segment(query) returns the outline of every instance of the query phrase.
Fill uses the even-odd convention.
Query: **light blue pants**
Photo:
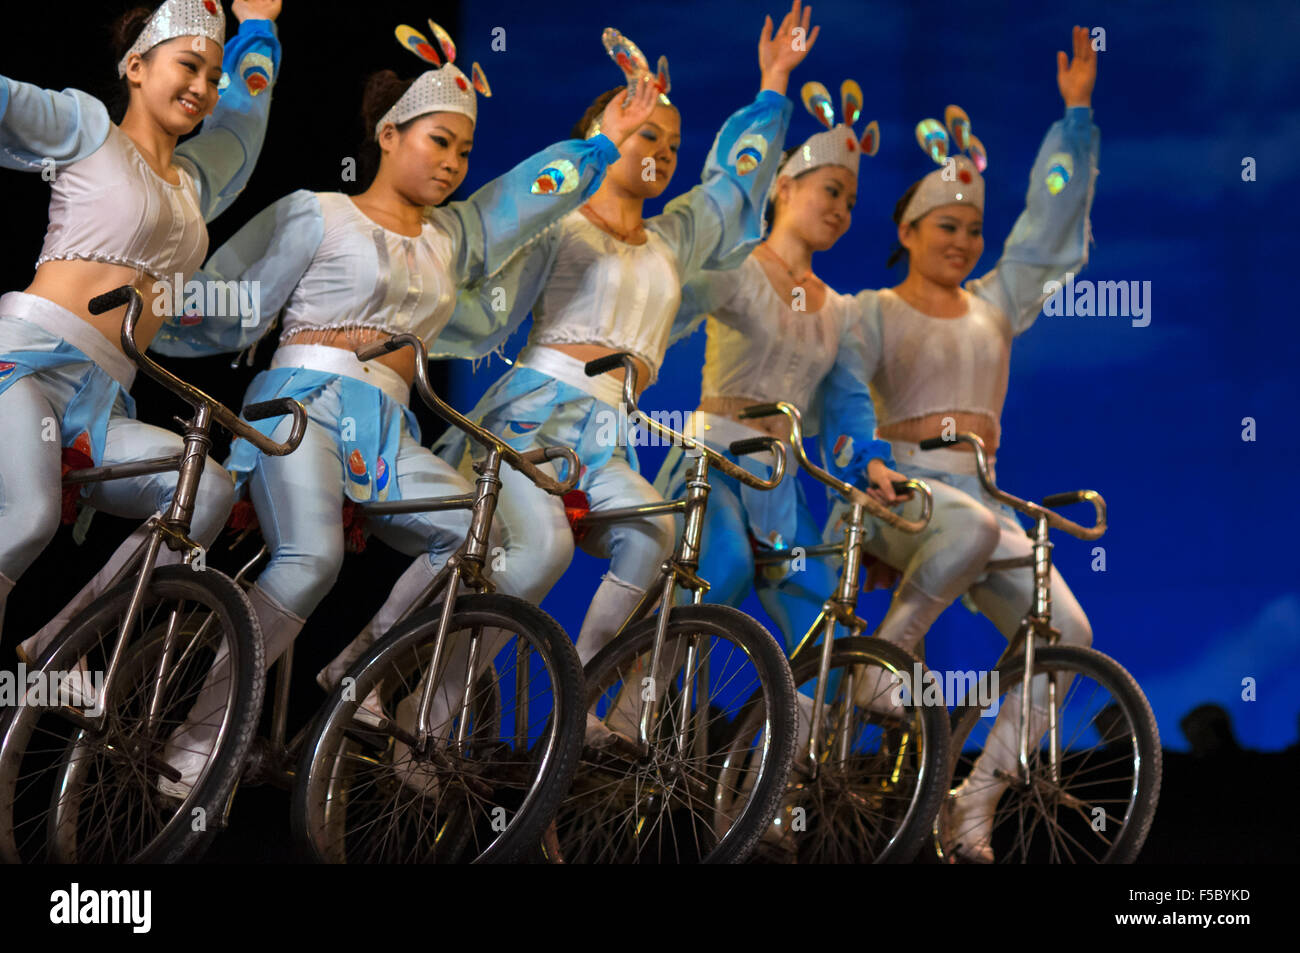
[[[0,394],[0,556],[0,573],[12,580],[17,580],[49,543],[60,526],[62,439],[57,427],[89,364],[71,364],[27,375]],[[87,501],[97,509],[126,518],[143,519],[169,507],[178,477],[173,471],[94,484]],[[102,462],[103,466],[174,454],[183,448],[179,434],[128,417],[120,394],[109,419]],[[210,546],[222,529],[233,503],[233,483],[228,473],[209,457],[199,484],[190,536],[205,547]],[[0,318],[0,353],[19,351],[36,342],[59,340],[47,330],[20,320]]]
[[[809,558],[771,566],[756,575],[754,553],[750,539],[750,528],[736,482],[730,477],[714,469],[709,474],[711,488],[707,506],[701,542],[700,575],[711,584],[705,601],[739,607],[751,591],[755,589],[764,608],[779,628],[785,640],[787,653],[791,652],[816,619],[822,604],[833,593],[837,580],[836,570],[821,559]],[[820,544],[820,529],[802,496],[798,505],[798,527],[789,548],[807,548]],[[728,452],[728,458],[740,462]],[[785,479],[796,479],[793,473]]]
[[[935,504],[928,527],[918,534],[909,534],[878,524],[865,548],[873,555],[902,572],[902,581],[878,634],[910,650],[947,605],[967,591],[977,607],[1007,639],[1014,635],[1032,600],[1033,578],[1029,568],[984,573],[986,562],[1030,555],[1032,543],[1011,510],[986,495],[976,476],[936,470],[905,461],[897,448],[898,470],[908,476],[923,479],[931,486]],[[1092,633],[1087,616],[1055,566],[1051,574],[1052,625],[1061,631],[1063,644],[1090,646]],[[902,514],[915,520],[921,510],[918,498],[903,505]],[[844,504],[836,504],[828,520],[828,536],[832,534]]]
[[[342,508],[344,499],[343,464],[338,447],[341,410],[337,380],[303,402],[310,418],[301,445],[286,456],[262,456],[249,480],[250,496],[272,556],[256,584],[288,611],[306,619],[333,587],[342,566],[345,548]],[[407,556],[427,555],[430,563],[437,568],[458,548],[468,533],[470,518],[468,509],[369,517],[366,526],[375,537]],[[404,424],[394,472],[401,499],[470,493],[470,488],[458,472],[411,437]],[[273,432],[272,439],[285,440],[293,420],[286,416]]]

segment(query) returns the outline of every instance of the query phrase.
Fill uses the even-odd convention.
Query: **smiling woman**
[[[223,72],[236,76],[251,57],[275,70],[281,51],[270,21],[279,13],[280,0],[236,0],[240,32],[227,43],[224,14],[214,0],[168,0],[156,9],[131,11],[115,28],[118,69],[126,99],[118,126],[102,102],[79,90],[50,91],[0,76],[0,165],[45,174],[51,183],[48,228],[34,278],[25,291],[5,294],[0,300],[0,442],[6,449],[0,468],[0,613],[13,583],[51,539],[74,499],[61,499],[61,467],[122,463],[181,451],[177,434],[136,422],[129,390],[136,370],[120,346],[121,309],[92,317],[87,308],[89,299],[128,283],[139,289],[149,305],[138,327],[137,344],[148,345],[173,297],[166,290],[178,274],[183,282],[202,262],[208,243],[206,224],[234,201],[251,174],[263,141],[271,99],[264,82],[257,92],[234,81],[220,93]],[[130,518],[144,518],[169,504],[177,478],[175,472],[88,485],[83,492],[93,507]],[[231,506],[230,482],[213,462],[202,474],[192,526],[195,539],[206,546],[214,540]],[[178,145],[207,116],[203,132]]]
[[[436,354],[435,341],[443,331],[468,341],[468,351],[492,346],[452,320],[458,289],[500,269],[525,244],[576,207],[595,190],[623,140],[648,117],[653,102],[649,88],[609,104],[601,136],[553,144],[459,202],[442,205],[465,179],[477,116],[477,95],[491,95],[481,68],[475,63],[468,76],[455,65],[456,48],[441,26],[429,22],[446,63],[421,33],[403,25],[395,32],[401,45],[436,67],[407,82],[388,70],[369,78],[362,110],[374,165],[372,181],[360,196],[296,190],[258,214],[208,260],[198,276],[205,282],[231,282],[260,289],[260,306],[256,315],[193,314],[165,324],[153,348],[174,357],[241,351],[268,333],[273,323],[259,318],[283,312],[283,330],[269,369],[253,380],[245,405],[282,396],[303,402],[310,420],[298,450],[285,457],[262,456],[248,441],[237,440],[225,465],[249,494],[270,550],[270,559],[249,593],[265,642],[268,667],[284,651],[337,579],[345,549],[344,503],[469,493],[460,474],[420,444],[418,424],[408,405],[414,369],[409,349],[362,364],[354,352],[359,345],[403,333],[418,334]],[[383,634],[422,591],[469,531],[469,513],[453,511],[371,517],[366,524],[374,535],[415,560],[377,616],[353,645],[356,653]],[[216,739],[189,722],[172,737],[166,756],[182,777],[159,784],[164,794],[181,795],[191,788]],[[69,619],[117,569],[112,562],[59,616]],[[318,680],[327,688],[346,670],[355,654],[322,672]],[[280,420],[253,425],[270,434]],[[499,589],[511,592],[509,579],[497,578]],[[364,702],[377,718],[377,697]],[[208,706],[207,694],[196,703],[196,712]]]

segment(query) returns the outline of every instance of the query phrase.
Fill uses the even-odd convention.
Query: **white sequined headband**
[[[623,72],[627,81],[627,88],[634,96],[636,88],[642,77],[650,72],[648,62],[637,45],[614,28],[605,28],[602,34],[602,43],[609,55]],[[661,55],[658,61],[654,84],[658,94],[658,102],[664,105],[672,105],[667,95],[671,85],[666,56]],[[585,138],[591,138],[600,133],[600,115],[596,115],[588,126]]]
[[[129,58],[134,54],[143,55],[157,45],[172,39],[189,36],[202,37],[215,43],[220,47],[225,46],[225,15],[218,0],[167,0],[154,13],[146,24],[138,38],[118,63],[119,78],[125,75]]]
[[[476,122],[477,104],[475,90],[490,98],[491,91],[483,71],[477,62],[472,64],[472,81],[453,63],[456,57],[456,48],[451,38],[441,26],[429,19],[429,26],[441,48],[447,62],[442,66],[437,50],[422,33],[406,25],[397,26],[395,33],[400,44],[422,60],[440,67],[421,74],[376,124],[374,132],[377,140],[384,125],[390,123],[399,126],[420,116],[435,112],[456,112],[467,116],[472,122]]]
[[[772,191],[781,175],[793,177],[824,165],[840,165],[857,175],[860,155],[874,156],[879,149],[879,128],[875,121],[870,122],[859,140],[852,128],[860,117],[863,98],[859,85],[854,80],[845,80],[841,86],[842,123],[835,125],[830,94],[821,83],[807,82],[801,90],[801,97],[807,110],[825,126],[827,130],[813,135],[792,153],[779,170],[773,180]]]
[[[949,105],[945,112],[945,125],[933,119],[923,119],[916,127],[916,138],[923,151],[941,166],[922,180],[904,212],[901,221],[905,223],[913,222],[934,209],[949,204],[968,204],[983,212],[985,189],[982,173],[988,166],[987,154],[980,140],[971,133],[971,123],[966,113],[959,106]],[[966,151],[970,158],[959,154]]]

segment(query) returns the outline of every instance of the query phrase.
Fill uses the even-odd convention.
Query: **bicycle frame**
[[[467,509],[471,512],[471,526],[465,541],[419,595],[396,619],[395,626],[442,598],[441,612],[430,669],[436,675],[426,680],[422,691],[415,734],[407,732],[389,719],[382,727],[417,751],[427,752],[433,729],[429,719],[456,600],[464,587],[477,592],[493,592],[494,586],[484,574],[490,529],[501,484],[499,473],[503,461],[523,473],[540,487],[561,496],[576,485],[579,467],[575,451],[566,447],[544,448],[520,454],[495,435],[475,425],[440,398],[429,383],[427,350],[421,338],[407,332],[358,349],[356,357],[364,362],[408,346],[416,352],[414,385],[421,398],[434,412],[488,448],[487,457],[474,468],[479,475],[473,493],[441,497],[425,497],[363,504],[361,510],[368,516]],[[272,718],[271,752],[284,777],[311,725],[305,725],[286,746],[287,710],[294,648],[290,645],[280,659]],[[459,745],[465,742],[474,672],[479,661],[481,629],[471,633],[467,678],[460,701]],[[562,457],[569,462],[570,477],[561,483],[537,469],[537,464]],[[516,684],[518,723],[527,724],[526,679]],[[235,580],[243,585],[252,569],[269,551],[265,545],[237,574]]]
[[[1048,536],[1049,527],[1063,530],[1082,540],[1096,540],[1106,532],[1106,505],[1103,497],[1094,490],[1078,490],[1044,497],[1042,507],[999,490],[990,476],[985,446],[981,438],[973,432],[961,432],[950,440],[942,437],[924,439],[918,445],[924,450],[950,448],[954,443],[963,442],[971,447],[975,457],[977,474],[983,488],[993,498],[1035,519],[1034,529],[1026,532],[1033,543],[1031,555],[1024,557],[990,561],[985,567],[990,571],[1002,571],[1020,568],[1033,568],[1034,592],[1031,606],[994,668],[1000,668],[1020,650],[1022,640],[1025,664],[1021,690],[1021,703],[1017,758],[1019,777],[1002,779],[1022,786],[1030,783],[1029,753],[1032,706],[1031,686],[1034,675],[1035,643],[1040,636],[1050,647],[1060,638],[1060,632],[1052,627],[1050,585],[1052,544]],[[1059,782],[1060,742],[1055,677],[1048,677],[1048,701],[1049,768],[1052,782]],[[1083,501],[1092,502],[1097,520],[1092,527],[1085,527],[1051,511],[1048,507],[1060,507]]]
[[[913,490],[922,494],[922,512],[918,521],[907,520],[889,510],[857,488],[838,479],[809,460],[803,445],[801,414],[795,406],[786,401],[749,407],[739,415],[750,419],[783,414],[790,420],[789,444],[802,469],[844,497],[850,504],[850,515],[842,544],[812,547],[805,551],[806,556],[841,555],[844,564],[835,591],[825,602],[820,613],[791,654],[792,665],[800,657],[820,629],[822,636],[820,661],[813,703],[812,722],[807,751],[810,776],[816,778],[821,760],[826,686],[828,681],[836,625],[844,625],[854,637],[865,631],[867,623],[856,614],[858,578],[862,563],[865,515],[869,512],[876,518],[905,532],[917,533],[928,524],[932,511],[932,496],[929,486],[921,479],[894,483],[894,489],[900,492]],[[756,558],[758,564],[774,564],[792,559],[789,553],[773,553]],[[846,724],[841,734],[842,756],[847,759],[848,732]],[[852,671],[847,676],[846,697],[852,698]]]
[[[126,305],[120,338],[123,352],[145,373],[194,406],[194,416],[185,425],[182,450],[176,454],[128,463],[71,470],[64,476],[64,484],[79,485],[177,470],[177,486],[166,514],[156,514],[146,522],[150,536],[109,583],[111,589],[138,567],[139,574],[118,632],[101,692],[108,699],[156,562],[164,538],[172,551],[187,550],[187,563],[203,548],[188,537],[198,486],[211,444],[210,431],[214,419],[232,433],[249,440],[265,453],[282,456],[296,448],[306,429],[306,412],[299,402],[282,398],[253,405],[246,409],[247,419],[254,420],[288,413],[294,417],[291,432],[285,443],[270,441],[215,399],[163,369],[139,350],[135,342],[135,329],[144,305],[140,293],[133,286],[127,285],[91,299],[87,309],[96,316]],[[150,728],[156,721],[177,637],[178,611],[171,611],[147,722]],[[62,713],[80,727],[98,732],[108,715],[106,708],[96,716],[63,708]],[[164,773],[176,781],[181,775],[169,766],[160,765]]]
[[[680,586],[691,591],[693,604],[700,604],[710,585],[698,573],[703,524],[710,488],[708,472],[711,465],[735,479],[757,489],[770,490],[779,485],[785,474],[785,456],[777,437],[758,437],[733,443],[730,448],[737,456],[767,449],[774,457],[771,477],[759,479],[699,441],[693,440],[639,411],[636,400],[636,367],[629,352],[618,352],[586,363],[586,374],[593,377],[620,367],[624,368],[623,395],[630,424],[643,423],[651,430],[670,439],[695,458],[686,486],[686,495],[683,499],[589,513],[575,521],[575,529],[608,523],[628,521],[655,515],[684,513],[684,527],[673,555],[660,566],[660,584],[649,589],[613,635],[617,640],[629,626],[652,614],[657,604],[659,611],[655,638],[651,653],[650,672],[658,673],[675,591]],[[687,650],[678,744],[685,751],[691,724],[691,674],[696,673],[708,681],[708,652],[702,654],[698,636],[692,638]],[[643,693],[638,721],[637,756],[648,757],[650,724],[658,717],[658,692],[652,690],[648,705]]]

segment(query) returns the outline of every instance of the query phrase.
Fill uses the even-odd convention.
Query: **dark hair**
[[[602,115],[609,102],[625,90],[627,86],[618,86],[606,91],[598,96],[587,109],[582,117],[570,132],[570,139],[586,139],[591,123]]]
[[[896,204],[892,217],[896,225],[902,224],[903,215],[924,179],[915,182],[906,190]],[[907,257],[907,251],[901,243],[897,242],[886,263],[886,267],[891,267],[901,259]]]
[[[571,129],[569,137],[573,139],[585,139],[592,122],[601,116],[608,105],[616,96],[624,92],[628,88],[624,85],[613,88],[599,95],[591,104],[584,113],[581,119]],[[677,110],[676,105],[670,104],[671,108]]]
[[[414,84],[414,79],[402,80],[391,70],[382,70],[367,77],[362,99],[360,118],[363,125],[363,136],[358,156],[359,174],[359,183],[362,190],[369,187],[378,171],[381,159],[381,151],[376,140],[375,127],[383,116],[407,91]],[[410,120],[397,126],[399,132],[405,131],[414,120]]]
[[[111,45],[113,52],[114,73],[117,65],[140,36],[144,28],[160,4],[156,4],[153,9],[141,6],[130,9],[116,20],[110,28]],[[125,77],[120,77],[114,86],[112,94],[107,98],[110,117],[114,123],[120,123],[124,117],[130,101],[130,85]],[[154,52],[152,48],[143,55],[146,60],[151,58]]]
[[[765,209],[764,216],[767,229],[769,233],[774,226],[775,216],[775,193],[773,190],[772,197],[772,201],[768,202]],[[777,176],[779,177],[779,170],[799,148],[798,144],[785,151],[778,166]],[[806,170],[793,178],[797,179],[810,170]],[[776,178],[774,176],[773,185],[775,185]]]

